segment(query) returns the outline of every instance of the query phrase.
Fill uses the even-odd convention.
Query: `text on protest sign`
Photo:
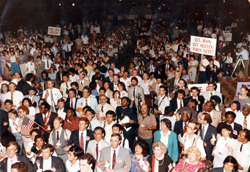
[[[191,36],[190,51],[191,52],[213,56],[215,56],[216,50],[216,44],[217,40],[212,38],[207,38],[195,36]]]
[[[57,27],[53,27],[49,26],[48,29],[48,35],[53,35],[60,36],[61,34],[61,28]]]

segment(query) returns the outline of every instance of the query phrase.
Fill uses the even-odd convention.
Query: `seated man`
[[[40,170],[44,171],[48,170],[55,171],[66,172],[65,167],[65,166],[62,159],[61,158],[52,156],[52,155],[54,151],[54,147],[52,145],[48,144],[44,144],[42,147],[42,157],[37,157],[36,160],[36,164],[34,168],[35,169],[34,171]]]
[[[126,149],[120,146],[121,140],[122,139],[120,135],[115,133],[116,134],[112,134],[111,139],[111,146],[105,148],[104,147],[100,156],[100,160],[96,165],[102,169],[104,172],[104,170],[107,171],[114,170],[118,172],[118,171],[129,172],[131,167],[131,161],[130,157],[129,150]],[[109,163],[107,162],[108,160],[109,162]]]
[[[95,111],[92,109],[90,108],[86,110],[85,113],[86,118],[89,120],[89,124],[87,129],[94,131],[95,128],[99,126],[101,126],[101,125],[100,121],[93,117],[95,117]]]
[[[95,169],[95,165],[96,161],[94,157],[93,156],[93,155],[87,153],[85,154],[81,154],[81,156],[79,158],[79,167],[81,169],[77,172],[91,172]]]
[[[115,123],[112,127],[112,134],[116,134],[115,133],[120,135],[121,137],[121,146],[128,149],[129,151],[130,147],[129,148],[129,143],[128,139],[124,136],[127,135],[126,131],[121,125],[116,123],[116,125]],[[109,142],[110,144],[110,141]]]
[[[71,131],[79,129],[78,123],[80,118],[76,116],[75,115],[75,110],[73,108],[69,108],[67,111],[66,115],[67,117],[65,121],[64,122],[63,128],[67,129]]]

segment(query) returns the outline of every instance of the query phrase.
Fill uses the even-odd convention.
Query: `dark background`
[[[2,31],[9,30],[17,30],[19,26],[24,26],[28,29],[42,28],[45,29],[49,25],[55,26],[56,23],[62,25],[66,22],[67,23],[71,22],[74,24],[79,22],[80,23],[87,20],[88,22],[93,21],[98,21],[99,25],[102,21],[107,21],[109,15],[114,15],[114,20],[111,22],[117,22],[117,15],[128,15],[132,11],[136,11],[139,17],[143,18],[146,13],[157,14],[158,17],[162,18],[168,22],[189,21],[190,24],[196,24],[196,21],[203,20],[205,24],[212,23],[214,27],[220,25],[225,26],[230,25],[234,21],[238,22],[242,28],[248,30],[249,28],[249,17],[250,5],[248,0],[163,0],[88,0],[0,0],[0,27]],[[71,6],[73,2],[76,6]]]

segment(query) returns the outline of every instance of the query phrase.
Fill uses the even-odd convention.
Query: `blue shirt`
[[[52,166],[52,159],[50,155],[50,158],[48,160],[44,159],[43,160],[43,171],[47,170],[51,170]]]
[[[245,48],[244,50],[240,52],[241,53],[236,52],[236,55],[241,55],[243,60],[249,60],[249,53]]]

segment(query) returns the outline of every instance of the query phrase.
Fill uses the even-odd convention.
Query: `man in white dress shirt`
[[[166,95],[166,87],[163,85],[159,87],[159,91],[158,102],[158,109],[159,110],[155,109],[155,113],[156,113],[160,114],[160,118],[159,118],[160,120],[163,115],[165,110],[165,107],[169,106],[170,104],[168,97]]]
[[[68,97],[68,92],[71,87],[70,84],[72,83],[69,81],[69,77],[68,74],[63,75],[63,78],[62,78],[64,82],[61,84],[60,89],[64,99],[65,101]]]
[[[5,98],[11,100],[13,103],[13,107],[11,108],[18,108],[21,104],[22,101],[24,97],[22,93],[22,92],[16,90],[16,84],[12,82],[10,82],[9,85],[9,92],[6,93]]]
[[[222,94],[220,92],[216,91],[217,87],[217,84],[213,82],[209,82],[208,85],[208,91],[207,91],[203,93],[203,97],[205,98],[205,102],[210,100],[211,96],[215,95],[219,96],[222,101]]]
[[[42,61],[46,62],[45,63],[45,69],[49,74],[49,71],[53,63],[51,59],[50,60],[50,55],[48,54],[46,54],[46,59]]]
[[[250,130],[250,105],[246,104],[242,107],[242,113],[238,114],[236,117],[235,122],[241,125],[243,129],[247,129]]]
[[[127,72],[129,71],[124,71],[123,77],[121,79],[120,77],[120,82],[123,82],[125,84],[126,88],[127,91],[128,89],[128,87],[131,83],[130,78],[128,78],[129,73]]]
[[[55,106],[56,106],[59,99],[62,98],[62,95],[59,89],[53,87],[53,82],[52,80],[48,80],[47,83],[48,89],[45,90],[43,94],[42,98],[46,100],[51,107],[51,111],[54,112],[55,110]]]

